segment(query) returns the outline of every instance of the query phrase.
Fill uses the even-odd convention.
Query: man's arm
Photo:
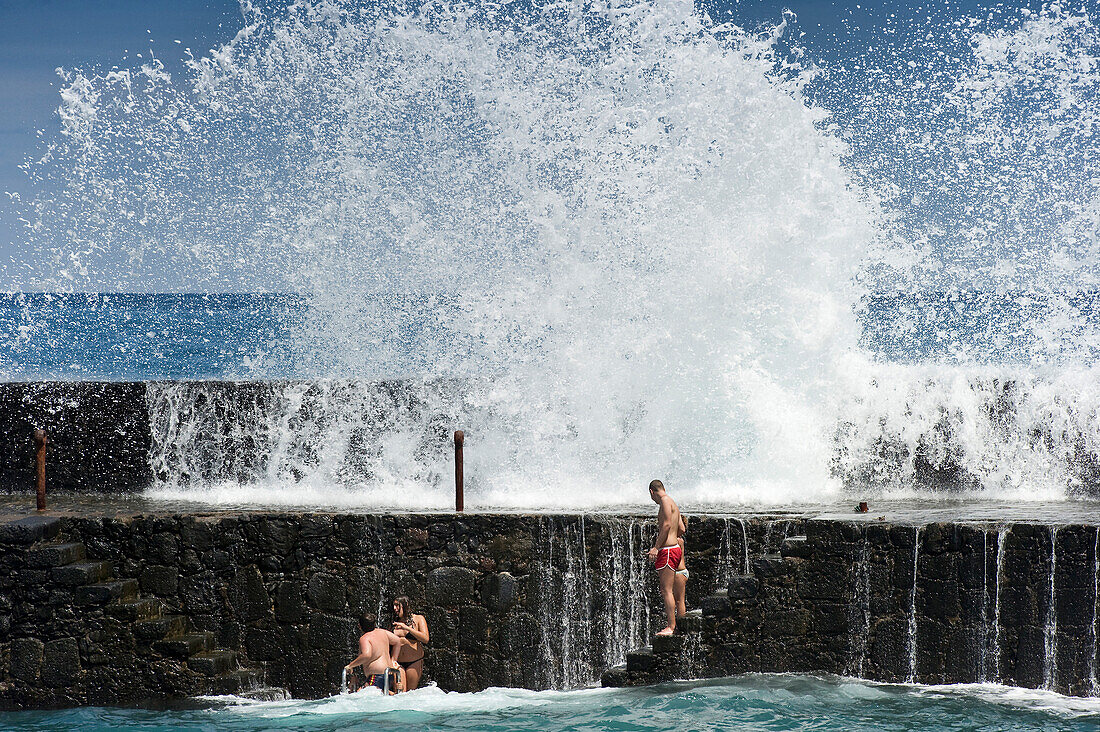
[[[667,502],[662,501],[658,516],[659,526],[659,530],[654,544],[649,553],[651,559],[655,559],[659,549],[663,547],[667,541],[671,526],[671,520],[670,513]]]
[[[349,671],[356,666],[361,665],[370,660],[371,656],[371,645],[365,635],[359,640],[360,650],[359,655],[345,667]]]

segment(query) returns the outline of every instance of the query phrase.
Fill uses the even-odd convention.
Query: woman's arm
[[[410,634],[417,638],[417,640],[423,643],[429,643],[430,637],[426,620],[423,615],[413,615],[414,627],[410,629]]]

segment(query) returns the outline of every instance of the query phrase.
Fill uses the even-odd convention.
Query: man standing
[[[385,693],[391,694],[404,690],[404,679],[395,660],[403,641],[392,632],[376,627],[376,620],[373,615],[363,614],[358,621],[363,634],[359,641],[360,654],[344,668],[349,672],[361,665],[366,676],[365,685],[377,687]]]
[[[649,485],[650,498],[658,505],[658,533],[654,545],[649,551],[649,558],[653,563],[658,575],[661,594],[669,624],[656,634],[662,636],[671,635],[675,632],[677,604],[674,592],[674,582],[683,554],[679,541],[682,523],[678,506],[666,492],[663,483],[659,480],[653,480]]]

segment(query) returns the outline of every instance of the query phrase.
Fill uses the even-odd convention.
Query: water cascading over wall
[[[916,525],[807,519],[805,536],[785,540],[781,553],[755,557],[750,577],[733,576],[726,591],[703,600],[703,617],[691,623],[687,638],[656,645],[651,656],[628,657],[627,665],[604,675],[604,684],[625,685],[682,677],[717,676],[753,671],[837,673],[881,681],[932,684],[986,682],[1045,689],[1075,695],[1096,694],[1098,527],[1090,525],[943,523]]]

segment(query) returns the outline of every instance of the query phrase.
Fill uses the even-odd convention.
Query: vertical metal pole
[[[37,510],[42,511],[46,509],[46,446],[48,441],[47,436],[45,431],[37,428],[34,432],[34,439],[36,446],[36,496]]]
[[[464,508],[463,483],[464,482],[463,467],[463,455],[464,433],[461,429],[454,432],[455,457],[455,508],[456,512],[463,512]]]

